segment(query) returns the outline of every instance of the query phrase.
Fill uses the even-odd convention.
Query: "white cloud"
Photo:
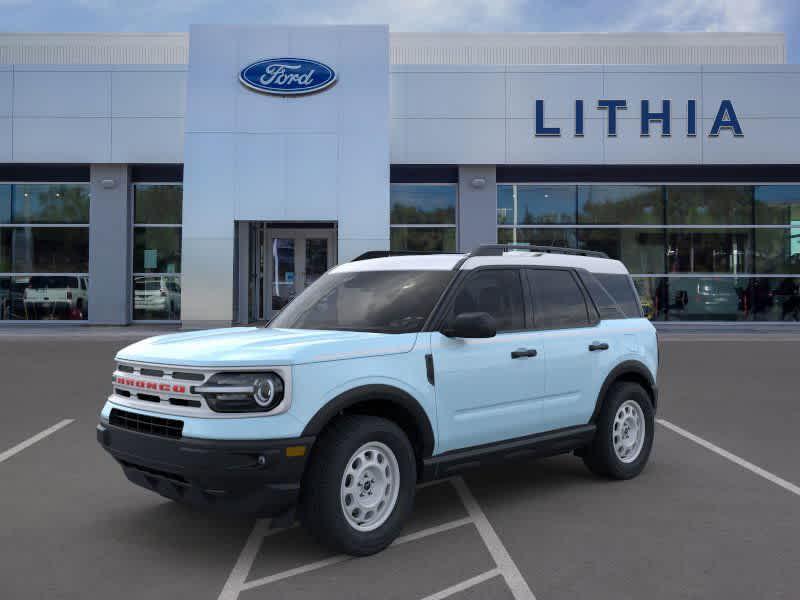
[[[504,25],[520,23],[519,16],[523,0],[405,0],[401,2],[366,0],[356,0],[352,2],[332,2],[323,4],[308,12],[300,12],[290,9],[285,12],[288,21],[295,22],[331,24],[338,23],[388,23],[393,31],[458,30],[464,31],[496,28]]]
[[[633,31],[651,30],[656,31],[729,31],[736,32],[759,31],[775,31],[781,23],[781,11],[767,0],[664,0],[658,3],[648,2],[640,6],[629,19],[623,22],[621,29]]]

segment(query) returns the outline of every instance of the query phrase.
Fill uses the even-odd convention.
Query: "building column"
[[[467,252],[482,244],[497,243],[497,205],[496,168],[493,164],[488,166],[459,166],[458,201],[458,251]]]
[[[129,169],[127,165],[109,164],[91,164],[90,169],[90,233],[89,258],[88,322],[92,324],[122,325],[130,323],[130,309],[129,305],[131,278],[129,253],[130,245]]]

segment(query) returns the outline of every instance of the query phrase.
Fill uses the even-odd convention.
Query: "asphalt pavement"
[[[396,544],[377,556],[359,559],[333,555],[315,544],[301,528],[271,529],[266,521],[206,514],[182,507],[129,484],[118,467],[95,441],[96,416],[108,391],[115,350],[159,329],[84,329],[53,332],[21,329],[0,332],[0,396],[5,413],[0,422],[0,599],[85,598],[292,599],[557,599],[796,599],[800,588],[800,464],[796,459],[800,409],[797,392],[800,335],[789,332],[662,334],[659,422],[651,462],[639,479],[613,483],[594,477],[572,456],[512,463],[479,470],[419,489],[413,518]]]

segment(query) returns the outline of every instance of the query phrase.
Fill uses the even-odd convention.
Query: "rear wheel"
[[[416,481],[416,464],[414,452],[404,432],[392,422],[377,416],[342,416],[328,427],[317,442],[303,487],[303,519],[310,532],[321,542],[336,551],[359,556],[373,554],[385,548],[396,538],[412,508]]]
[[[593,473],[616,479],[628,479],[636,476],[642,471],[648,460],[652,446],[654,435],[654,413],[649,395],[643,387],[633,382],[617,382],[610,388],[598,419],[596,436],[583,455],[584,462]]]

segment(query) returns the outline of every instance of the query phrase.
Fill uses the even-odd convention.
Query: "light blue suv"
[[[358,555],[372,554],[391,544],[411,511],[416,484],[492,461],[575,452],[595,474],[618,479],[634,478],[645,466],[653,443],[658,353],[655,329],[643,315],[632,280],[622,264],[599,253],[550,248],[491,245],[465,255],[403,255],[374,252],[332,269],[296,298],[265,328],[230,328],[153,337],[119,351],[112,392],[102,411],[97,440],[119,462],[129,480],[179,502],[288,518],[297,515],[320,541],[342,552]]]

